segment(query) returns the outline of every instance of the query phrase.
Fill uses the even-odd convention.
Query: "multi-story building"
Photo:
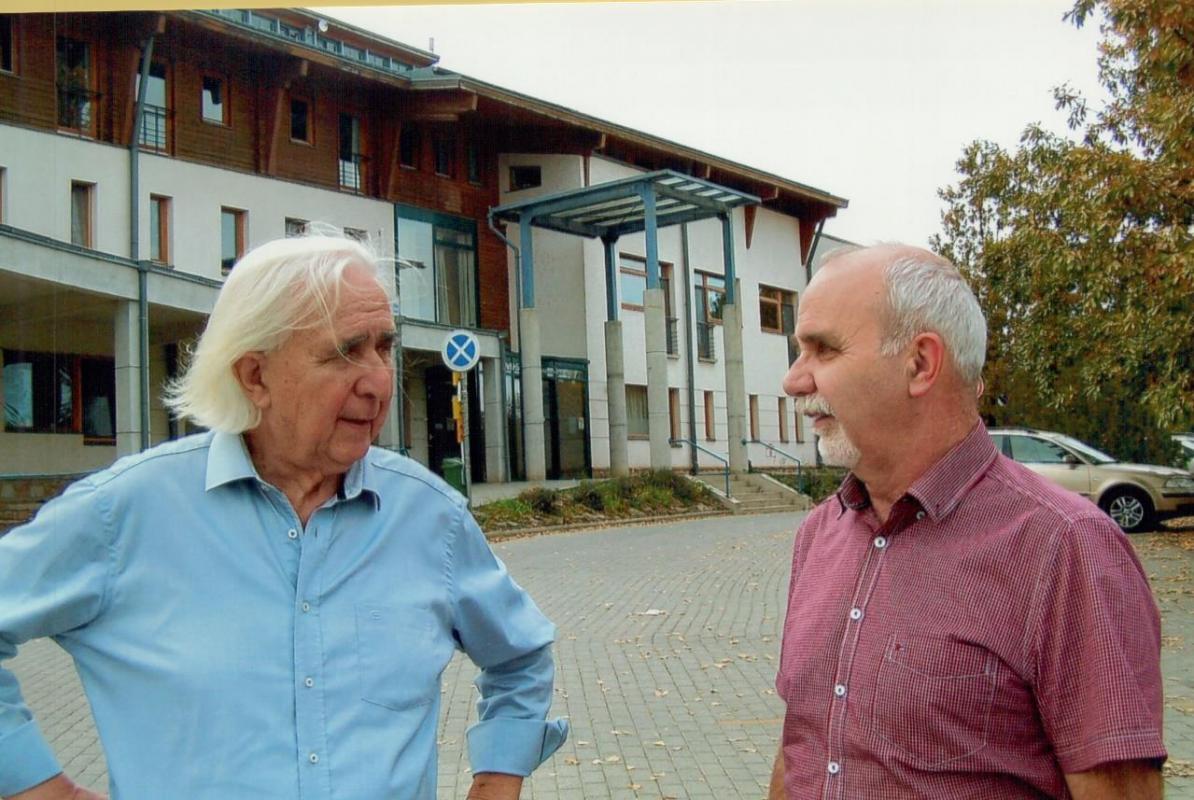
[[[738,273],[751,460],[784,463],[777,449],[811,461],[801,421],[778,387],[789,355],[788,336],[816,232],[846,201],[819,190],[439,68],[434,55],[304,11],[217,11],[0,15],[0,350],[5,417],[0,439],[0,471],[10,473],[82,472],[186,431],[167,415],[159,399],[161,385],[179,369],[228,271],[248,248],[319,222],[372,242],[389,260],[402,342],[397,399],[380,444],[403,449],[434,468],[459,451],[451,409],[452,381],[438,354],[446,332],[461,327],[477,333],[481,363],[468,377],[468,438],[473,480],[502,481],[525,474],[516,263],[501,225],[487,224],[493,207],[663,169],[700,178],[761,199],[731,216]],[[538,230],[535,269],[542,313],[543,424],[548,476],[601,473],[611,464],[602,325],[606,307],[602,243]],[[674,467],[690,467],[701,448],[726,453],[728,431],[721,321],[725,290],[722,234],[715,220],[661,229],[657,240],[668,333],[667,385]],[[631,467],[646,466],[647,387],[641,312],[646,275],[644,237],[638,234],[618,241],[618,300],[625,329],[625,403]]]

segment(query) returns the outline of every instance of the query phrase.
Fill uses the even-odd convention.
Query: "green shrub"
[[[556,512],[560,498],[560,494],[558,490],[541,487],[535,487],[521,493],[517,498],[532,508],[535,512],[543,514],[552,514]]]
[[[603,512],[606,508],[605,496],[601,491],[599,483],[585,480],[571,491],[571,500],[596,512]]]

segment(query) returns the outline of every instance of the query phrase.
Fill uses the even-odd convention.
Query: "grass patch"
[[[721,506],[711,492],[702,484],[666,470],[639,473],[628,477],[599,481],[588,480],[571,489],[561,490],[534,488],[523,492],[516,498],[496,501],[473,508],[473,513],[482,529],[491,532],[582,522],[598,523],[606,520],[629,519],[638,517],[720,510]]]
[[[845,469],[836,467],[815,467],[802,469],[799,484],[795,472],[785,471],[766,472],[773,478],[809,496],[815,503],[819,503],[837,491],[847,472]]]

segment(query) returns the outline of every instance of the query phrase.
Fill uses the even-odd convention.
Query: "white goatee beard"
[[[825,433],[818,435],[817,448],[823,461],[828,465],[853,469],[858,463],[861,457],[860,451],[849,438],[837,420],[827,400],[817,394],[795,399],[796,408],[800,413],[825,415],[834,417]]]

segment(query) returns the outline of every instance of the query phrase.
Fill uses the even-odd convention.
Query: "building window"
[[[363,162],[365,157],[362,153],[360,120],[356,117],[346,114],[339,114],[339,184],[342,189],[360,193],[363,186]]]
[[[303,219],[286,217],[285,220],[285,238],[294,238],[304,236],[307,232],[309,222]]]
[[[93,236],[94,230],[94,184],[72,180],[70,193],[71,213],[71,224],[70,239],[71,243],[82,247],[93,248],[94,244]]]
[[[478,185],[482,183],[482,175],[480,154],[476,141],[470,140],[467,146],[467,177],[469,182]]]
[[[226,275],[233,267],[238,259],[243,255],[245,247],[245,228],[246,212],[242,210],[222,207],[221,212],[221,265],[222,273]]]
[[[290,139],[295,142],[312,144],[312,129],[310,117],[310,104],[308,100],[299,98],[292,98],[290,104]]]
[[[58,37],[56,44],[57,72],[57,97],[58,125],[63,128],[75,130],[81,133],[91,133],[93,125],[93,104],[96,94],[92,88],[92,76],[90,66],[90,44],[65,37]]]
[[[203,121],[216,124],[227,125],[229,121],[229,107],[226,96],[224,79],[208,76],[203,76],[202,81],[201,107]]]
[[[150,64],[148,76],[144,91],[144,104],[138,140],[141,146],[156,151],[166,151],[168,141],[168,119],[169,115],[167,77],[165,64],[154,62]],[[141,93],[140,74],[138,72],[136,85],[138,93]]]
[[[751,394],[748,401],[749,409],[750,441],[759,441],[759,425],[758,402],[758,396]]]
[[[645,258],[623,253],[619,255],[619,281],[622,308],[631,310],[643,310],[647,279]],[[665,318],[669,320],[669,329],[673,318],[670,286],[672,270],[672,264],[660,261],[660,287],[663,291]],[[673,351],[669,348],[669,353]]]
[[[409,168],[417,168],[420,145],[420,139],[418,130],[406,124],[401,131],[399,141],[399,157],[401,166]]]
[[[720,324],[722,319],[726,293],[724,276],[697,271],[695,274],[697,282],[695,289],[695,295],[698,321],[703,320],[709,324]]]
[[[509,171],[509,191],[518,191],[538,187],[542,184],[541,167],[537,165],[524,165],[522,166],[510,166]]]
[[[435,137],[434,143],[435,159],[435,171],[438,176],[453,177],[455,169],[455,139],[443,134]]]
[[[16,71],[16,44],[15,15],[7,14],[0,14],[0,71],[12,73]]]
[[[7,192],[7,171],[5,167],[0,167],[0,224],[6,223],[7,217],[6,212]]]
[[[647,386],[626,385],[627,435],[629,439],[649,439],[649,425]]]
[[[417,207],[401,205],[397,207],[398,281],[403,316],[464,327],[477,325],[476,224],[474,220],[436,213]]]
[[[779,439],[781,443],[787,443],[789,439],[788,410],[787,398],[781,396],[778,400]]]
[[[705,438],[709,441],[715,441],[714,395],[712,391],[704,391],[704,406]]]
[[[4,430],[11,432],[61,433],[79,433],[100,443],[112,443],[115,435],[115,375],[113,359],[57,353],[39,353],[5,350],[3,373],[5,403]]]
[[[672,442],[681,441],[680,400],[679,388],[669,388],[668,392],[669,408],[670,438]]]
[[[150,260],[162,264],[169,264],[171,251],[170,244],[171,201],[167,196],[151,195],[150,200]]]
[[[760,325],[762,331],[771,333],[790,334],[794,331],[795,309],[795,293],[781,289],[759,285],[759,303]]]
[[[804,443],[803,421],[804,415],[797,409],[794,416],[794,429],[793,427],[795,441],[798,443]]]

